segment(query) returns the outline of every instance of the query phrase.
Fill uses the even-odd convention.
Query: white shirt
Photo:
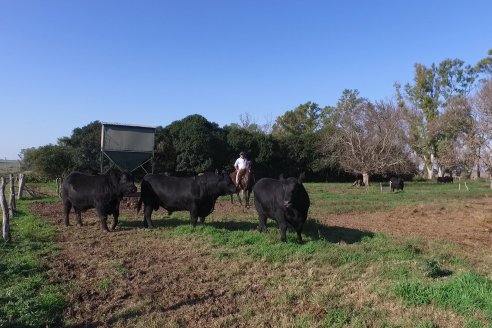
[[[238,167],[239,170],[248,168],[247,167],[247,159],[245,158],[241,158],[241,157],[237,159],[234,165],[234,167]]]

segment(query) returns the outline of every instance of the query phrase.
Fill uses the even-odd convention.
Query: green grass
[[[306,183],[305,185],[311,199],[312,203],[318,205],[312,213],[337,214],[357,212],[365,212],[388,211],[400,206],[408,206],[423,203],[438,202],[444,205],[452,203],[462,203],[467,200],[474,198],[485,197],[490,197],[490,182],[483,179],[479,180],[466,180],[466,184],[469,189],[468,192],[465,187],[465,180],[451,184],[439,184],[435,182],[405,182],[405,186],[404,191],[390,193],[388,184],[383,184],[383,188],[382,193],[378,182],[368,187],[353,187],[349,184],[343,183]],[[458,188],[461,184],[461,190]]]
[[[48,267],[45,260],[46,256],[56,251],[54,240],[56,233],[56,228],[28,213],[26,201],[19,201],[18,206],[19,216],[11,219],[11,227],[12,239],[10,243],[0,242],[0,292],[0,327],[42,327],[59,323],[65,306],[63,290],[56,282],[49,282]]]
[[[358,308],[352,303],[347,303],[346,291],[353,285],[361,284],[381,302],[390,302],[390,306],[401,307],[404,312],[431,306],[436,309],[453,313],[468,327],[487,327],[492,320],[492,280],[474,271],[457,245],[418,238],[394,238],[378,233],[336,228],[320,224],[316,219],[321,214],[353,213],[391,210],[401,206],[409,206],[425,202],[433,202],[440,205],[463,203],[471,199],[491,196],[488,180],[466,181],[470,190],[458,189],[458,184],[406,183],[405,192],[389,193],[387,185],[381,193],[378,186],[366,188],[354,188],[347,184],[306,184],[312,203],[309,219],[303,233],[304,244],[297,244],[292,230],[287,235],[287,243],[279,243],[279,231],[274,222],[269,220],[267,233],[260,234],[255,230],[257,219],[254,209],[232,218],[229,214],[214,213],[212,218],[192,230],[188,213],[178,212],[163,220],[159,228],[143,232],[150,243],[153,238],[181,240],[205,249],[205,255],[226,263],[261,263],[277,273],[257,282],[268,290],[276,291],[281,287],[285,289],[272,302],[278,312],[286,312],[303,304],[322,308],[321,315],[303,311],[294,317],[296,327],[439,327],[433,317],[425,314],[411,322],[408,317],[395,324],[390,312],[379,304]],[[44,258],[57,250],[53,241],[56,229],[26,212],[26,202],[20,202],[21,217],[13,220],[13,243],[2,245],[0,252],[0,285],[9,287],[0,289],[0,326],[41,326],[58,324],[64,307],[62,286],[48,281]],[[117,277],[124,277],[128,270],[122,261],[115,261],[111,264]],[[244,309],[245,316],[254,323],[255,317],[263,315],[261,308]],[[102,291],[111,290],[114,280],[103,279],[95,286]],[[292,266],[301,269],[302,275],[288,275]],[[49,202],[60,200],[55,197],[42,200]],[[122,217],[122,222],[136,219]]]
[[[0,175],[4,175],[12,173],[16,173],[20,172],[20,162],[17,160],[0,160]]]
[[[402,281],[395,286],[395,293],[411,306],[417,306],[425,304],[430,304],[452,310],[461,315],[472,315],[478,311],[482,312],[486,319],[492,320],[492,281],[486,277],[470,272],[463,272],[443,281],[431,282],[420,280],[414,280]]]
[[[452,254],[459,251],[456,245],[430,241],[419,238],[393,238],[377,233],[355,233],[349,230],[339,230],[335,232],[311,219],[304,230],[304,244],[295,243],[295,233],[289,231],[287,244],[279,242],[278,229],[273,221],[269,221],[267,234],[260,234],[254,230],[255,224],[224,217],[216,217],[214,221],[197,226],[194,231],[190,226],[188,215],[175,213],[171,219],[173,228],[168,232],[175,237],[188,237],[202,244],[210,243],[214,250],[212,255],[225,261],[260,261],[274,265],[301,262],[308,268],[323,268],[328,271],[334,270],[341,278],[341,285],[347,285],[355,282],[368,272],[368,268],[374,268],[371,278],[375,285],[374,290],[380,297],[402,302],[402,307],[416,307],[430,305],[453,312],[462,317],[468,327],[486,327],[488,320],[492,320],[492,280],[472,271],[467,261]],[[490,190],[486,181],[466,182],[471,191],[458,190],[456,185],[440,185],[429,183],[410,184],[405,192],[394,193],[366,192],[351,190],[340,184],[307,184],[315,211],[331,208],[332,213],[345,213],[353,211],[363,211],[382,210],[375,204],[385,204],[385,209],[431,201],[442,204],[463,202],[472,198],[489,197]],[[322,325],[328,327],[360,326],[373,325],[388,327],[399,327],[383,319],[387,315],[376,310],[368,314],[345,307],[327,309]],[[278,303],[290,306],[302,297],[294,292],[285,292]],[[296,325],[300,327],[319,325],[319,320],[306,315],[300,315]],[[420,327],[438,327],[431,318],[423,318],[411,324]],[[331,239],[334,232],[342,243],[334,243]],[[275,288],[281,283],[273,280],[266,283]],[[343,293],[329,296],[334,299],[343,299]],[[349,201],[337,202],[347,196]]]

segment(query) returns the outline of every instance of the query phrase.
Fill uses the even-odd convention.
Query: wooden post
[[[24,191],[25,181],[25,175],[23,173],[19,173],[19,180],[18,193],[17,198],[18,200],[22,199],[23,191]]]
[[[14,176],[13,174],[10,174],[10,197],[9,201],[10,215],[12,218],[16,216],[16,205],[15,196],[14,185],[15,181]]]
[[[464,183],[467,190],[468,192],[469,190],[469,189],[467,185],[466,180],[465,183]]]
[[[9,215],[9,211],[6,200],[5,195],[6,180],[4,176],[2,176],[0,181],[0,203],[3,215],[2,233],[3,237],[6,242],[10,241],[11,236],[10,235]]]
[[[382,193],[383,192],[382,183],[381,181],[380,183],[380,192]]]
[[[55,182],[56,182],[57,190],[57,194],[60,198],[61,196],[61,190],[62,178],[56,178]]]

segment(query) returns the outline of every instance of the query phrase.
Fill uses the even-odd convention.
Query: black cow
[[[82,226],[81,213],[91,208],[95,208],[101,222],[101,227],[103,231],[108,231],[107,222],[107,215],[112,214],[114,219],[112,226],[112,231],[118,223],[119,209],[119,205],[124,193],[136,191],[133,177],[130,173],[113,170],[104,175],[90,175],[79,172],[73,172],[64,180],[61,193],[64,207],[64,222],[67,227],[69,224],[69,212],[73,206],[76,215],[78,224]]]
[[[258,232],[266,232],[266,222],[267,218],[271,218],[277,221],[278,226],[280,230],[280,240],[286,242],[286,234],[287,226],[293,227],[297,234],[297,241],[302,243],[302,237],[301,233],[307,217],[310,201],[309,197],[302,183],[302,175],[299,179],[291,178],[277,180],[268,178],[260,179],[253,188],[255,207],[259,216]]]
[[[390,180],[390,187],[392,192],[396,191],[394,190],[399,190],[403,191],[404,187],[404,181],[402,178],[396,177],[391,177]]]
[[[437,182],[440,183],[453,183],[453,177],[449,176],[445,176],[443,177],[437,177]]]
[[[141,186],[141,196],[139,201],[137,210],[140,211],[142,203],[144,204],[144,218],[143,223],[145,227],[153,227],[151,216],[153,211],[162,207],[170,213],[177,211],[189,211],[192,224],[194,228],[199,217],[201,222],[204,222],[205,218],[213,211],[217,198],[221,195],[233,194],[236,190],[236,186],[227,173],[222,173],[205,173],[202,175],[194,177],[174,177],[155,174],[147,174],[143,179]]]

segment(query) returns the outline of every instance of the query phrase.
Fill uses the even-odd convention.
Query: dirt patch
[[[419,236],[436,240],[446,240],[456,242],[467,247],[491,248],[492,228],[492,199],[485,198],[480,200],[473,201],[461,206],[453,205],[448,206],[429,204],[420,204],[415,206],[399,208],[390,212],[327,215],[319,219],[320,222],[329,226],[335,226],[373,232],[379,232],[394,236],[401,237]]]
[[[289,326],[295,324],[295,317],[283,317],[281,312],[277,318],[263,317],[257,313],[265,309],[273,309],[277,306],[278,294],[284,292],[281,285],[275,288],[269,288],[265,281],[276,281],[275,275],[280,271],[264,263],[229,261],[213,257],[213,246],[200,244],[190,236],[166,238],[161,229],[170,229],[162,225],[158,230],[142,229],[141,215],[137,215],[132,203],[124,201],[121,207],[121,216],[126,217],[117,229],[110,233],[102,233],[94,210],[82,214],[83,227],[75,226],[75,216],[71,214],[71,226],[63,227],[62,203],[33,203],[30,209],[50,222],[60,226],[59,243],[61,251],[49,259],[54,279],[69,284],[68,300],[69,306],[65,314],[66,325],[71,327],[182,326],[268,326],[270,321]],[[492,223],[492,199],[480,199],[461,207],[453,206],[420,205],[402,208],[389,212],[335,215],[328,215],[316,218],[320,222],[331,227],[340,227],[406,237],[413,236],[453,241],[469,247],[490,248]],[[215,212],[206,220],[210,221],[220,216],[246,217],[256,224],[256,213],[253,208],[248,210],[225,201],[219,201],[216,205]],[[303,263],[294,263],[281,270],[282,279],[305,279]],[[322,305],[316,307],[306,304],[293,302],[289,307],[293,313],[308,313],[321,318],[324,314]],[[166,214],[162,210],[153,215],[156,222],[166,222]],[[309,292],[317,292],[314,284]]]

